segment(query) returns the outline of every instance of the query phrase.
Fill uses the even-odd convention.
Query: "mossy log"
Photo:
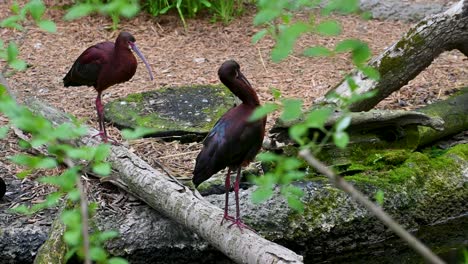
[[[66,264],[66,256],[68,249],[67,245],[63,239],[63,235],[65,232],[65,226],[60,218],[56,217],[52,224],[49,236],[45,242],[39,249],[34,260],[34,264],[47,264],[51,263],[58,264]],[[59,211],[58,216],[59,216],[60,212]]]
[[[193,191],[166,173],[152,167],[136,155],[123,146],[112,146],[108,160],[112,166],[114,178],[108,180],[124,189],[142,200],[162,214],[201,236],[212,245],[234,261],[240,263],[302,263],[302,256],[280,245],[267,240],[250,230],[240,230],[236,228],[229,228],[229,224],[219,225],[223,215],[223,211],[200,196],[197,191]],[[27,98],[24,103],[32,110],[56,124],[72,121],[66,114],[34,98]],[[95,129],[89,128],[89,135],[82,138],[75,143],[79,145],[95,145],[100,143],[90,135],[98,133]]]
[[[402,38],[391,46],[381,54],[370,61],[369,65],[376,68],[379,72],[381,76],[380,80],[376,81],[364,76],[362,72],[355,70],[350,74],[352,78],[358,86],[356,92],[362,94],[371,91],[377,91],[376,96],[354,103],[349,107],[353,111],[365,111],[371,109],[381,101],[393,92],[398,90],[410,81],[431,64],[433,60],[443,52],[455,49],[457,49],[468,57],[468,0],[461,0],[445,12],[425,18],[408,31]],[[340,104],[336,97],[332,98],[326,96],[331,93],[336,93],[345,97],[350,97],[350,90],[347,82],[344,80],[332,89],[323,97],[317,99],[315,104]]]
[[[393,149],[397,148],[401,149],[412,150],[429,144],[444,137],[456,134],[468,129],[468,88],[465,88],[453,95],[449,99],[437,102],[414,111],[392,110],[373,110],[366,112],[357,112],[351,113],[352,121],[347,131],[350,136],[350,145],[349,149],[343,151],[332,147],[332,145],[326,147],[325,151],[337,152],[332,156],[345,156],[356,151],[356,148],[369,150],[374,149]],[[272,145],[267,147],[273,149],[278,148],[278,142],[284,143],[288,144],[292,142],[288,135],[288,128],[295,123],[286,123],[278,122],[271,131],[272,135]],[[340,116],[340,113],[335,113],[326,123],[326,127],[330,128],[337,120]],[[312,128],[309,133],[311,138],[314,134],[321,132]],[[280,144],[281,148],[285,144]]]

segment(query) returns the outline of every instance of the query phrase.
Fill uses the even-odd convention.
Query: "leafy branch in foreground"
[[[88,206],[85,191],[81,184],[81,175],[85,164],[91,164],[92,171],[96,174],[104,176],[110,174],[110,165],[105,161],[110,151],[110,146],[103,144],[93,147],[75,147],[65,142],[75,139],[87,133],[87,129],[79,124],[65,123],[56,127],[50,122],[44,118],[34,114],[26,108],[17,104],[7,93],[5,88],[0,85],[0,112],[8,118],[9,124],[2,128],[2,137],[6,137],[9,126],[13,126],[27,133],[30,138],[20,140],[19,144],[25,150],[33,148],[47,154],[37,155],[20,154],[10,157],[11,161],[26,168],[23,172],[18,174],[18,178],[23,178],[38,169],[47,170],[63,170],[59,175],[45,176],[38,178],[39,182],[56,186],[57,190],[47,195],[44,201],[29,207],[23,205],[13,208],[14,212],[25,214],[33,214],[42,209],[58,206],[62,201],[66,204],[75,204],[70,208],[65,209],[60,216],[66,227],[63,239],[68,246],[67,259],[75,254],[90,264],[92,260],[97,263],[127,263],[124,259],[109,256],[103,247],[105,241],[119,235],[114,231],[94,231],[88,235],[90,227],[86,220],[96,213],[97,204],[92,203]],[[69,167],[64,170],[62,169],[61,164],[65,164]]]

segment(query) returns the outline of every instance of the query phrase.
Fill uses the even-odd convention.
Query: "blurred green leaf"
[[[99,144],[96,148],[94,157],[94,161],[101,162],[99,161],[103,161],[109,156],[110,150],[110,144]]]
[[[7,126],[1,126],[0,129],[0,139],[1,139],[5,138],[9,131],[9,127]]]
[[[95,165],[94,163],[92,170],[93,172],[102,176],[106,176],[110,174],[111,170],[111,167],[109,163],[96,163]]]
[[[295,141],[301,145],[304,145],[305,143],[303,139],[302,139],[306,134],[307,133],[309,128],[303,123],[298,123],[300,124],[296,124],[290,127],[288,132],[291,139],[295,140]]]
[[[301,160],[300,162],[296,157],[286,157],[283,161],[282,165],[285,170],[290,171],[288,170],[293,170],[299,168],[302,164]]]
[[[288,204],[291,208],[300,213],[302,213],[304,210],[304,206],[301,200],[294,196],[288,196],[287,199]]]
[[[335,128],[337,132],[341,132],[348,128],[351,122],[351,116],[346,116],[342,118],[336,123]]]
[[[32,156],[30,155],[22,154],[18,154],[16,155],[9,158],[9,159],[15,163],[21,165],[27,166],[30,168],[54,168],[58,165],[55,159],[47,157]]]
[[[377,81],[378,80],[380,79],[380,74],[377,69],[374,68],[369,66],[361,66],[363,67],[359,67],[359,71],[360,69],[364,74],[365,75],[370,78]]]
[[[122,137],[127,140],[131,140],[141,138],[147,135],[148,135],[152,134],[156,132],[156,129],[152,128],[140,127],[136,127],[134,130],[130,129],[123,129],[122,132]]]
[[[7,60],[8,62],[12,62],[12,61],[16,60],[16,59],[18,55],[18,50],[17,46],[15,42],[11,41],[8,46],[7,49]]]
[[[375,195],[375,199],[377,203],[381,206],[383,206],[384,200],[384,192],[382,190],[378,190]]]
[[[54,22],[49,20],[42,20],[37,23],[40,28],[46,31],[51,33],[55,33],[57,31],[56,26]]]
[[[10,61],[9,64],[11,67],[17,70],[21,71],[26,69],[27,65],[23,60],[13,59],[15,60]]]
[[[26,205],[23,204],[12,208],[11,207],[11,211],[19,214],[30,214],[30,210],[29,209]]]
[[[63,237],[65,241],[68,245],[76,246],[80,244],[80,242],[81,234],[80,229],[76,228],[77,229],[70,229],[65,232],[63,236]],[[69,225],[70,225],[70,223],[65,221],[63,221]]]
[[[333,20],[329,20],[331,21],[325,21],[320,23],[316,25],[316,28],[315,28],[318,33],[325,36],[335,36],[340,34],[342,30],[340,25],[337,21]]]
[[[343,131],[341,132],[335,132],[333,135],[333,139],[336,146],[343,149],[346,148],[346,147],[349,142],[349,137],[347,133]]]
[[[72,190],[68,192],[68,198],[72,201],[77,202],[80,198],[81,195],[80,194],[79,190],[75,188],[75,189]]]
[[[304,51],[304,55],[313,57],[324,56],[332,56],[333,54],[334,53],[325,47],[321,46],[315,46],[309,48]]]
[[[281,117],[280,115],[280,119],[287,122],[287,121],[291,121],[296,119],[300,117],[302,113],[301,107],[302,108],[303,101],[299,99],[285,99],[281,102],[283,103],[283,111]]]
[[[271,21],[277,17],[281,14],[281,10],[275,9],[277,10],[269,9],[263,9],[258,12],[254,18],[254,22],[253,22],[255,26],[261,25]]]
[[[88,15],[96,10],[95,6],[91,5],[93,4],[81,3],[83,4],[77,4],[70,8],[67,13],[64,17],[65,20],[72,20],[80,18]]]
[[[252,43],[254,44],[256,43],[265,36],[268,32],[266,29],[264,29],[260,31],[255,34],[252,38]]]
[[[314,110],[307,114],[305,124],[310,128],[314,128],[323,129],[326,122],[334,110],[330,108],[320,108]]]
[[[113,257],[108,260],[108,264],[128,264],[128,261],[122,258],[118,257]]]
[[[1,21],[0,22],[0,27],[4,27],[13,28],[21,31],[24,28],[17,22],[20,22],[22,20],[21,16],[17,15],[13,16],[11,16],[6,18]]]
[[[278,62],[285,58],[292,52],[294,44],[299,36],[304,33],[310,31],[310,26],[302,22],[297,22],[289,26],[286,26],[280,33],[277,40],[276,44],[271,53],[272,60],[275,62]]]
[[[252,122],[258,120],[259,120],[265,117],[269,114],[277,110],[280,107],[276,104],[272,103],[267,103],[259,107],[257,107],[249,118],[248,121]]]
[[[273,88],[271,90],[273,96],[275,100],[278,100],[281,96],[281,91],[279,89]]]
[[[125,17],[127,18],[131,18],[137,15],[140,10],[140,8],[138,4],[138,2],[134,2],[137,4],[127,4],[126,7],[121,10],[120,14]]]
[[[90,250],[90,255],[91,259],[98,262],[102,262],[106,260],[107,258],[107,254],[105,250],[103,248],[99,247],[91,247]]]
[[[273,193],[273,190],[270,188],[258,187],[252,194],[252,202],[255,203],[260,203],[270,198]]]
[[[38,0],[31,0],[26,6],[27,10],[28,10],[35,21],[40,21],[44,13],[46,8],[42,1]]]
[[[272,152],[261,152],[255,157],[259,160],[265,162],[269,162],[278,160],[280,156]]]
[[[98,238],[100,242],[104,242],[110,239],[111,239],[115,238],[119,236],[119,232],[110,230],[112,231],[107,230],[109,231],[105,231],[98,233]]]

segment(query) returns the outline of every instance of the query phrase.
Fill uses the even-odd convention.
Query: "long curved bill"
[[[141,58],[145,65],[147,69],[150,76],[150,80],[152,80],[154,79],[150,66],[143,55],[137,47],[135,43],[133,43],[130,45],[133,51]]]

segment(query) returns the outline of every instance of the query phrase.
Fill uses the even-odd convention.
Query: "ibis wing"
[[[70,70],[64,78],[64,86],[79,86],[84,85],[91,86],[95,86],[97,82],[98,77],[104,64],[108,63],[114,47],[114,44],[111,42],[104,42],[93,46],[85,50],[78,58],[75,62]]]

